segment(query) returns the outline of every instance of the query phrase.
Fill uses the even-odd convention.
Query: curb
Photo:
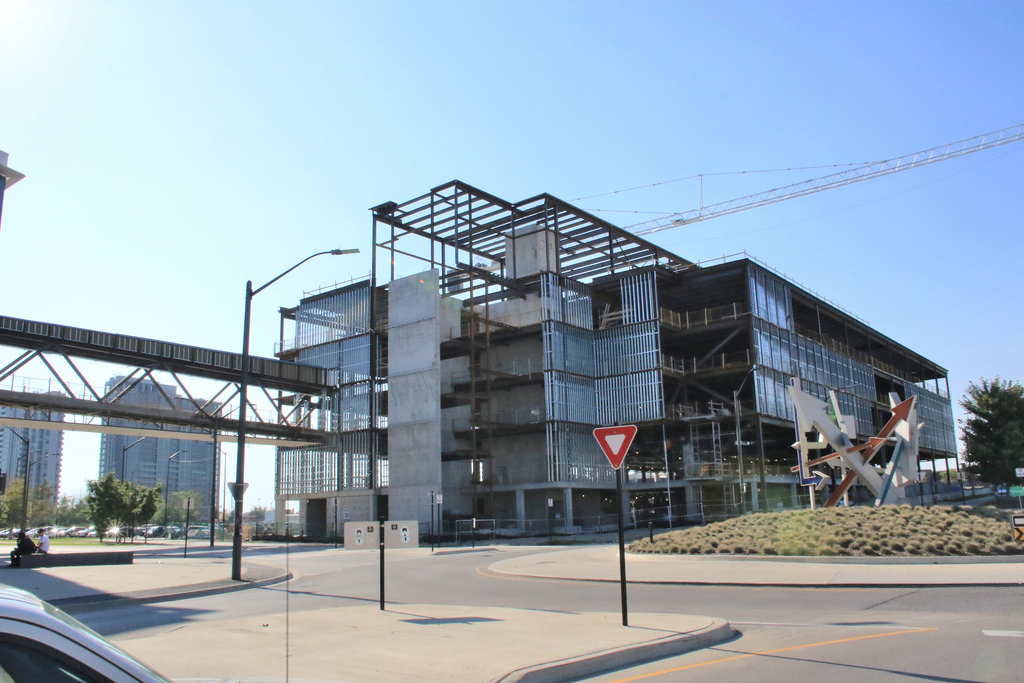
[[[860,582],[827,583],[761,582],[681,580],[627,579],[626,584],[660,586],[705,586],[757,588],[826,589],[876,589],[880,588],[921,589],[927,588],[1016,587],[1024,586],[1024,578],[1017,581],[989,582],[931,582],[927,583],[917,582],[890,582],[882,583]],[[532,574],[525,571],[505,572],[488,568],[488,574],[498,577],[517,576],[527,578],[554,581],[604,583],[620,583],[621,579],[613,578],[579,577]]]
[[[230,580],[170,588],[149,590],[123,594],[99,594],[46,600],[51,604],[70,614],[80,613],[107,608],[156,603],[184,599],[196,598],[268,586],[288,581],[293,578],[293,573],[288,573],[258,580],[237,582]]]
[[[488,683],[555,683],[598,675],[615,670],[686,653],[720,644],[732,639],[738,634],[732,628],[728,621],[713,618],[710,626],[694,631],[618,648],[590,653],[567,659],[533,665],[515,670],[493,679]]]

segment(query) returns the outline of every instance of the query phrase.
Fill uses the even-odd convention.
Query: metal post
[[[165,481],[165,511],[164,522],[165,534],[167,534],[168,516],[169,483],[170,473],[170,461],[175,457],[180,454],[179,450],[168,457],[167,467]],[[169,538],[169,535],[165,536]]]
[[[26,531],[27,527],[28,496],[29,486],[30,448],[30,440],[20,434],[11,427],[7,426],[8,430],[25,444],[25,472],[23,482],[23,505],[21,521],[21,531]]]
[[[958,477],[958,481],[960,485],[962,497],[962,503],[966,505],[967,502],[965,490],[966,486],[963,476],[959,461],[959,456],[957,456],[954,461],[956,465],[957,473]]]
[[[249,345],[251,314],[251,301],[254,296],[306,262],[315,257],[328,254],[335,255],[358,253],[359,249],[333,249],[312,254],[258,288],[253,289],[251,280],[247,282],[246,286],[241,363],[241,372],[239,393],[240,403],[237,437],[236,475],[233,490],[235,503],[234,526],[232,548],[232,580],[241,580],[242,529],[244,509],[244,468],[247,403],[247,394],[250,367]]]
[[[741,514],[745,512],[745,501],[746,499],[743,478],[744,471],[742,434],[741,433],[741,420],[739,396],[739,389],[733,391],[734,395],[735,429],[738,460],[738,479],[740,498],[740,508]]]
[[[23,505],[21,525],[22,532],[27,529],[30,483],[30,455],[28,445],[26,441],[25,472],[23,486]]]
[[[242,531],[243,513],[243,494],[245,446],[247,403],[247,392],[249,380],[249,347],[251,304],[254,293],[251,280],[246,283],[241,364],[241,374],[239,395],[240,399],[240,409],[238,421],[236,467],[235,484],[232,491],[235,502],[232,550],[232,566],[231,579],[237,581],[241,580]]]
[[[216,529],[217,505],[217,481],[219,448],[218,439],[218,432],[215,428],[212,433],[213,437],[213,451],[211,461],[211,481],[210,504],[210,548],[214,547],[215,543]]]
[[[624,505],[623,488],[623,475],[621,467],[616,470],[617,507],[618,509],[618,533],[619,555],[620,583],[622,626],[628,626],[627,589],[625,560],[624,539],[624,526],[623,509]]]
[[[188,532],[189,528],[190,520],[191,496],[186,499],[186,522],[184,538],[184,552],[183,557],[187,558]]]
[[[669,530],[673,528],[673,512],[672,499],[671,478],[667,448],[668,446],[665,425],[662,421],[662,443],[666,477],[667,508],[667,521]]]
[[[379,593],[380,591],[379,605],[380,611],[385,611],[385,539],[384,526],[385,520],[383,516],[380,516],[378,529],[379,539],[379,559],[380,581]]]
[[[121,481],[125,481],[126,465],[126,451],[133,447],[139,443],[147,437],[141,437],[134,442],[126,446],[122,446],[122,456],[120,478]]]

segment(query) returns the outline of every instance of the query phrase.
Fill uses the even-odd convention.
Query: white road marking
[[[1004,637],[1013,637],[1024,638],[1024,631],[989,630],[988,629],[982,631],[985,636]]]

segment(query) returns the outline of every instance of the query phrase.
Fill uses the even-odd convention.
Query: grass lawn
[[[629,547],[629,552],[668,554],[711,554],[805,556],[968,556],[1024,554],[1024,543],[1014,543],[1009,512],[986,506],[924,507],[902,505],[879,507],[840,507],[759,513],[707,525],[668,532],[634,542]]]

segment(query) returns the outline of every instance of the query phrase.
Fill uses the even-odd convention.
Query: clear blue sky
[[[403,201],[456,177],[511,201],[546,191],[566,200],[702,174],[845,164],[889,158],[1024,122],[1024,2],[532,2],[71,2],[0,0],[0,146],[26,178],[7,193],[0,235],[0,314],[232,350],[239,348],[245,281],[264,282],[309,253],[338,246],[362,248],[361,256],[318,259],[259,295],[254,302],[253,353],[272,355],[279,306],[294,305],[305,291],[369,272],[369,207],[390,200]],[[981,376],[1024,380],[1021,290],[1024,142],[952,161],[651,236],[650,240],[694,261],[745,251],[860,316],[883,333],[948,368],[954,399]],[[691,180],[577,202],[613,222],[628,226],[663,212],[687,211],[699,203],[698,183]],[[712,203],[828,173],[825,169],[790,172],[706,177],[703,201]],[[97,440],[68,439],[63,489],[78,494],[96,473]],[[273,455],[250,457],[248,503],[273,498]],[[0,362],[14,352],[0,347]]]

